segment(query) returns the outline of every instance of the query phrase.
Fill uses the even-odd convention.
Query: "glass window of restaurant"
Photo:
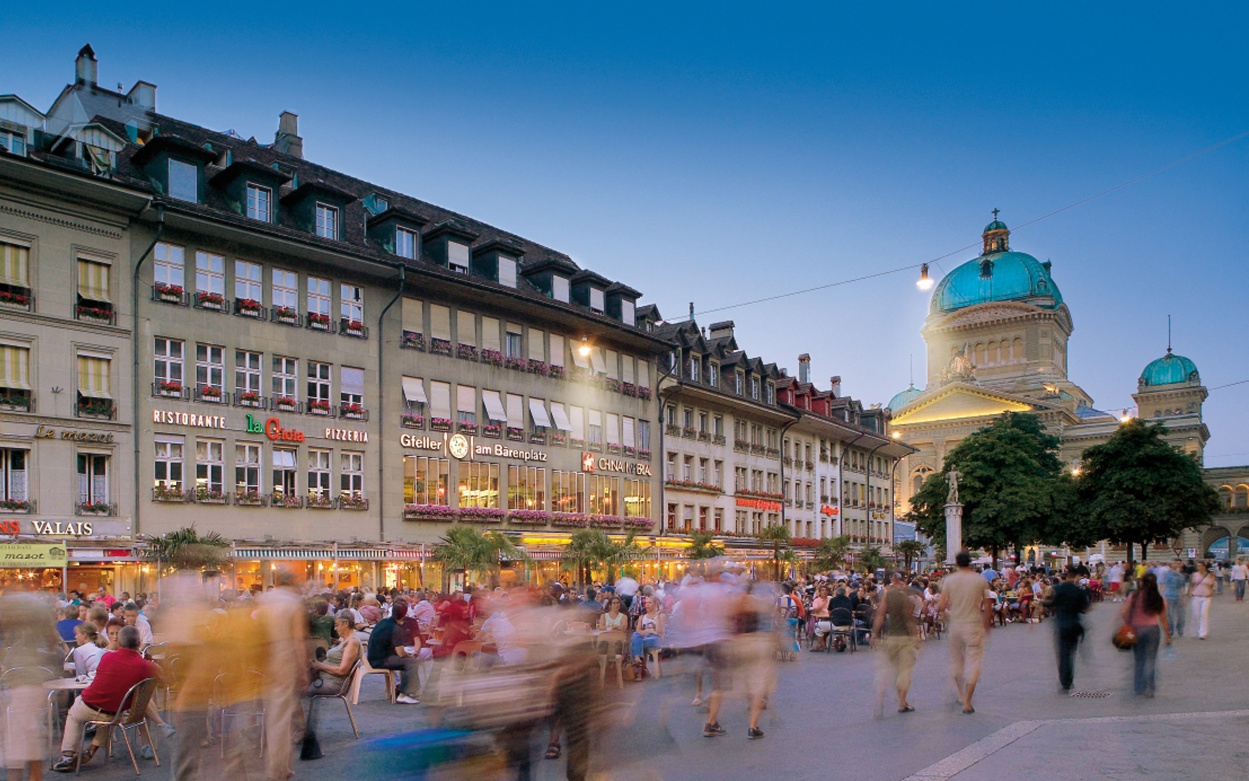
[[[309,497],[314,497],[319,500],[324,501],[329,499],[331,495],[331,451],[327,449],[310,449],[308,453],[308,472],[307,476]]]
[[[224,490],[224,442],[221,440],[196,438],[196,490],[198,500],[214,499],[222,495]]]
[[[273,492],[275,496],[288,497],[295,497],[299,496],[297,485],[297,453],[295,449],[274,447],[272,452],[273,456]]]
[[[554,470],[552,473],[551,491],[552,499],[552,510],[556,512],[575,513],[584,512],[585,473]]]
[[[177,436],[157,436],[155,443],[154,477],[156,487],[181,492],[183,485],[184,449],[185,441],[183,437]]]
[[[459,466],[460,471],[459,484],[459,507],[499,508],[500,466],[496,464],[473,462],[461,462]]]
[[[508,465],[508,509],[541,510],[546,510],[545,492],[546,470],[542,468],[513,465]]]
[[[619,516],[617,480],[615,478],[598,475],[589,475],[587,494],[588,513],[592,514],[612,516]]]
[[[649,481],[625,478],[624,483],[625,490],[623,506],[625,518],[649,518],[651,510],[651,485]]]
[[[404,503],[420,505],[441,505],[445,506],[449,504],[449,460],[423,456],[404,456]]]

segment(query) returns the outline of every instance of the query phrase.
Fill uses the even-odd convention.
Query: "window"
[[[619,379],[619,354],[616,350],[607,349],[605,352],[605,370],[606,376],[610,379]]]
[[[30,247],[7,242],[0,242],[0,292],[10,294],[5,302],[18,305],[28,304],[30,291],[29,268]]]
[[[620,415],[613,413],[606,413],[605,418],[606,427],[605,434],[607,445],[615,450],[619,449],[621,444],[619,427],[620,419]]]
[[[456,311],[456,335],[458,344],[467,345],[471,347],[477,347],[477,317],[475,313],[461,309]],[[472,358],[476,355],[474,350]]]
[[[723,416],[718,414],[713,417],[713,426],[712,433],[717,438],[723,438],[725,429],[724,428],[724,420]]]
[[[359,452],[340,452],[340,497],[358,500],[364,498],[364,454]]]
[[[721,460],[715,460],[713,465],[712,482],[718,487],[723,488],[724,484],[724,462]]]
[[[198,201],[198,167],[178,160],[168,159],[168,193],[171,198],[194,203]]]
[[[692,482],[694,478],[693,466],[694,462],[694,455],[683,455],[683,466],[681,475],[681,479],[687,482]]]
[[[348,367],[343,366],[340,371],[340,402],[345,405],[363,405],[363,395],[365,382],[363,369]]]
[[[503,285],[512,288],[517,287],[517,281],[516,270],[517,272],[516,260],[500,256],[498,259],[498,282]]]
[[[709,362],[708,367],[708,381],[711,386],[717,388],[719,387],[720,378],[719,371],[719,364],[715,362]]]
[[[422,505],[448,505],[449,501],[448,487],[449,483],[449,460],[419,456],[404,456],[404,503]]]
[[[508,465],[508,509],[542,511],[546,509],[546,469],[514,465]]]
[[[404,376],[402,380],[402,386],[406,411],[423,417],[427,400],[423,379]]]
[[[649,518],[651,509],[651,485],[649,481],[625,478],[624,483],[624,497],[623,501],[624,517],[629,518]]]
[[[395,250],[395,254],[403,258],[414,259],[416,255],[416,244],[417,234],[413,231],[400,227],[396,229]]]
[[[500,469],[498,464],[474,462],[461,462],[458,506],[466,507],[499,508],[499,491]]]
[[[551,420],[545,406],[544,400],[535,398],[529,398],[529,404],[531,427],[531,432],[535,434],[545,434],[546,430],[552,428]]]
[[[195,490],[199,500],[212,500],[224,497],[224,441],[209,439],[196,439],[196,467]]]
[[[262,279],[262,270],[260,265],[246,261],[235,260],[235,285],[236,289],[235,296],[238,301],[249,301],[263,304]]]
[[[430,304],[430,338],[445,341],[449,350],[451,339],[451,313],[449,307],[436,304]]]
[[[700,506],[698,509],[698,531],[708,531],[709,508],[705,506]]]
[[[647,420],[637,420],[637,445],[639,452],[644,450],[649,454],[650,446],[650,422]]]
[[[111,298],[111,266],[106,262],[79,258],[78,263],[78,296],[80,300],[80,309],[94,310],[80,313],[99,318],[104,317],[111,318],[112,307]]]
[[[272,488],[275,500],[295,499],[299,496],[297,486],[297,453],[294,449],[274,447],[272,452],[273,464],[273,475]]]
[[[236,481],[235,485],[236,497],[240,495],[259,495],[261,486],[260,477],[261,453],[261,445],[250,443],[240,443],[236,445],[235,463]]]
[[[552,499],[552,512],[580,513],[584,512],[584,504],[585,474],[580,472],[571,472],[555,470],[552,473],[551,491]]]
[[[709,434],[708,427],[708,413],[704,411],[700,411],[698,415],[698,433],[701,435]]]
[[[739,371],[734,373],[734,392],[739,395],[744,394],[744,373]]]
[[[28,500],[28,472],[27,467],[28,451],[24,449],[5,448],[0,450],[0,498],[12,502],[24,502]]]
[[[0,149],[4,149],[14,155],[21,156],[25,156],[26,152],[26,142],[25,131],[16,131],[0,128]]]
[[[674,481],[679,479],[676,464],[677,453],[669,451],[666,456],[666,466],[665,479],[669,481]]]
[[[307,398],[310,410],[315,407],[314,402],[320,402],[327,412],[331,401],[331,364],[314,362],[309,361],[308,366]]]
[[[110,504],[109,475],[110,456],[103,454],[80,453],[77,457],[78,491],[78,506],[84,509]],[[24,453],[24,451],[6,451],[10,453]]]
[[[310,498],[322,503],[328,502],[331,498],[331,465],[331,451],[322,449],[309,449],[308,456],[308,471],[307,476],[308,494]]]
[[[111,359],[106,356],[79,354],[77,358],[78,378],[78,411],[80,415],[113,417],[114,409],[111,393]],[[180,384],[178,394],[182,393]]]
[[[274,356],[272,360],[272,390],[274,404],[279,399],[286,399],[293,400],[297,399],[298,368],[298,362],[295,358],[280,356]]]
[[[520,325],[512,323],[507,323],[506,330],[504,348],[505,357],[523,357],[523,342],[522,329]]]
[[[634,418],[627,416],[621,418],[622,428],[622,442],[627,454],[635,453],[636,445],[636,422]]]
[[[156,337],[154,342],[155,368],[155,379],[159,389],[161,382],[171,385],[176,384],[179,391],[181,387],[183,378],[184,343],[180,340],[175,340],[162,337]]]
[[[587,497],[588,513],[598,515],[619,516],[619,499],[615,478],[593,474],[589,476]]]
[[[570,292],[569,279],[555,274],[552,278],[552,296],[555,300],[566,303],[570,302]]]
[[[449,426],[451,422],[451,398],[450,383],[434,381],[430,383],[430,404],[431,424],[440,424]]]
[[[765,387],[765,402],[769,405],[775,405],[776,401],[775,396],[775,385],[769,381]]]
[[[155,443],[154,478],[156,488],[180,493],[183,489],[184,445],[185,441],[183,437],[157,436]]]
[[[465,274],[469,274],[469,249],[467,245],[456,242],[448,242],[447,248],[448,266],[452,272]]]
[[[339,210],[335,207],[317,202],[315,209],[315,231],[317,236],[335,240],[339,238],[339,227],[338,220]]]
[[[667,504],[667,511],[666,515],[667,521],[667,530],[670,532],[677,529],[679,506],[674,503]]]
[[[154,249],[154,282],[158,291],[175,287],[180,294],[185,288],[184,248],[180,246],[159,242]]]
[[[622,365],[621,378],[623,382],[632,384],[636,382],[636,360],[633,356],[627,355],[622,355]]]
[[[28,347],[13,345],[0,345],[0,406],[17,408],[29,411],[31,407],[30,399],[32,390],[29,377],[29,367],[30,351]]]
[[[625,300],[621,300],[621,320],[623,324],[633,327],[636,326],[635,305],[634,301]]]
[[[701,380],[701,360],[699,356],[691,354],[688,359],[687,376],[688,380],[697,382]]]
[[[741,493],[750,490],[747,468],[742,466],[735,466],[734,471],[735,478],[734,489],[734,493]]]
[[[601,448],[603,443],[602,412],[597,410],[588,410],[588,445],[592,448]]]
[[[709,466],[710,460],[707,458],[703,457],[699,459],[698,478],[698,482],[706,484],[710,482]]]
[[[224,271],[224,260],[222,256],[204,252],[196,252],[196,303],[201,306],[208,302],[214,303],[219,309],[224,299],[225,282]]]
[[[570,406],[569,409],[570,427],[571,425],[570,439],[585,443],[585,412],[582,407],[574,406]]]
[[[589,293],[590,309],[595,312],[603,313],[605,309],[604,300],[604,291],[591,287]]]
[[[272,222],[272,192],[269,188],[249,183],[246,188],[246,216],[251,219],[266,222]]]
[[[330,280],[310,276],[307,281],[308,288],[307,295],[307,310],[310,317],[310,323],[314,319],[318,318],[328,327],[331,309],[330,286]]]
[[[457,388],[457,425],[464,427],[475,427],[477,422],[476,413],[477,406],[476,397],[476,387],[460,385]]]
[[[692,433],[694,430],[694,410],[690,407],[684,407],[682,421],[684,429]]]
[[[224,383],[224,349],[220,346],[199,344],[196,349],[196,375],[197,391],[206,397],[214,397],[219,400],[222,394]]]
[[[693,530],[693,507],[689,505],[684,505],[683,510],[682,525],[681,530],[687,533]]]
[[[546,358],[545,347],[545,335],[543,331],[531,328],[529,331],[529,340],[528,358],[532,361],[545,362]]]
[[[272,304],[275,317],[279,316],[298,317],[298,275],[294,272],[278,269],[272,269]]]
[[[363,326],[363,291],[361,287],[342,283],[340,287],[340,315],[347,325],[358,327]]]
[[[750,378],[750,395],[752,399],[757,400],[759,399],[760,387],[760,382],[757,376],[752,375]]]
[[[402,335],[401,346],[416,349],[424,349],[425,343],[423,336],[425,332],[424,325],[424,305],[422,301],[404,297],[401,311],[403,337]]]

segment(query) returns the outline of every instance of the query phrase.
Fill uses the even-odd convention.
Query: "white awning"
[[[565,411],[563,403],[552,402],[550,408],[551,416],[557,429],[566,432],[572,432],[571,424]]]
[[[607,374],[607,368],[601,350],[598,348],[591,348],[591,355],[590,355],[594,373],[599,374]]]
[[[488,419],[494,422],[507,424],[507,414],[504,408],[499,391],[484,390],[482,396]]]
[[[588,369],[590,368],[588,356],[581,354],[581,345],[577,344],[572,347],[571,352],[575,367],[576,366],[583,369]]]
[[[529,399],[529,406],[532,419],[535,426],[546,428],[551,428],[551,422],[542,400],[538,399]]]
[[[423,382],[420,378],[402,377],[402,386],[405,400],[410,403],[428,404]]]

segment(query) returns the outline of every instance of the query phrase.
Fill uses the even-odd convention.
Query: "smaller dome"
[[[1173,354],[1169,348],[1167,354],[1149,363],[1142,372],[1139,382],[1140,387],[1148,387],[1190,382],[1200,382],[1199,374],[1195,363],[1188,358]]]
[[[1008,230],[1007,226],[1002,221],[995,219],[985,227],[983,232],[986,232],[998,230]]]
[[[892,411],[898,410],[906,406],[922,395],[922,391],[918,389],[912,384],[908,388],[894,396],[886,407]]]

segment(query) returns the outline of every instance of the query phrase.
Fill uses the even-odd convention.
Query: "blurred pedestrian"
[[[1172,635],[1168,621],[1165,601],[1158,589],[1156,578],[1153,573],[1146,573],[1140,580],[1138,587],[1125,604],[1121,611],[1121,619],[1134,630],[1137,640],[1133,646],[1134,660],[1134,691],[1138,695],[1153,698],[1156,686],[1155,673],[1160,634],[1165,632],[1167,646],[1172,643]]]
[[[975,713],[972,702],[974,691],[980,676],[986,635],[993,617],[993,606],[988,597],[989,589],[984,578],[972,570],[970,554],[964,550],[958,552],[955,557],[956,571],[944,578],[937,610],[947,612],[952,676],[964,715]]]
[[[307,616],[303,603],[294,587],[295,581],[293,573],[282,569],[275,574],[275,588],[259,597],[256,618],[264,638],[265,678],[264,702],[266,775],[269,781],[286,781],[293,773],[291,767],[294,741],[303,737],[304,728],[300,697],[308,683]]]
[[[1075,654],[1084,634],[1084,629],[1081,616],[1088,610],[1090,602],[1088,592],[1079,586],[1080,570],[1070,566],[1065,572],[1063,580],[1052,588],[1052,595],[1045,603],[1052,610],[1055,618],[1055,638],[1060,688],[1066,693],[1073,687]]]
[[[1214,594],[1216,585],[1216,579],[1209,566],[1204,560],[1196,563],[1197,570],[1192,575],[1190,588],[1192,613],[1197,626],[1197,633],[1198,639],[1203,640],[1207,639],[1210,602]]]
[[[919,625],[917,617],[922,607],[922,598],[906,584],[906,576],[902,571],[893,572],[890,584],[886,587],[882,604],[873,617],[871,640],[872,648],[883,646],[883,652],[878,661],[876,704],[876,717],[882,716],[885,691],[891,684],[897,693],[899,714],[915,711],[908,701],[909,687],[919,648]]]
[[[1238,558],[1236,562],[1231,568],[1231,579],[1233,584],[1235,595],[1235,600],[1239,602],[1244,600],[1246,589],[1246,584],[1249,579],[1249,567],[1246,567],[1244,558]]]
[[[1177,558],[1158,576],[1158,584],[1167,606],[1169,625],[1173,635],[1182,637],[1184,633],[1186,612],[1184,601],[1188,591],[1188,579],[1183,570],[1183,562]]]

